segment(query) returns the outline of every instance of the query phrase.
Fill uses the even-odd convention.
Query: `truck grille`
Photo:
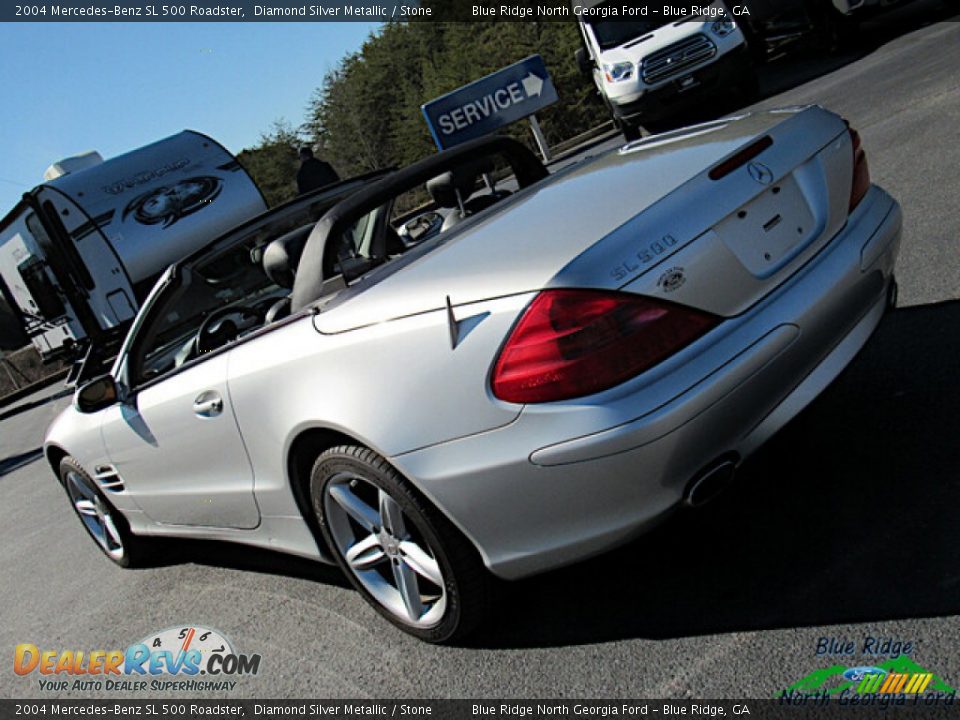
[[[642,80],[648,84],[653,84],[677,75],[714,56],[717,51],[715,44],[705,35],[697,34],[651,55],[643,61],[642,70]]]

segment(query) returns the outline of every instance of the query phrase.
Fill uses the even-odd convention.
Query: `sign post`
[[[550,160],[549,149],[534,113],[558,101],[559,97],[541,56],[533,55],[424,104],[421,108],[434,141],[440,150],[489,134],[506,125],[529,116],[535,139],[546,162]]]
[[[534,137],[545,163],[550,162],[551,156],[548,145],[539,124],[539,123],[535,114],[530,116],[529,120]]]

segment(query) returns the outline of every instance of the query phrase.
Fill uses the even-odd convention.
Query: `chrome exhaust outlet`
[[[732,459],[725,459],[710,467],[695,477],[688,485],[684,494],[684,504],[690,507],[700,507],[716,497],[730,484],[734,477],[736,465]]]

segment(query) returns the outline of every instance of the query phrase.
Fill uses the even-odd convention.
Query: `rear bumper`
[[[656,524],[681,502],[687,482],[720,457],[745,457],[791,419],[840,373],[871,335],[883,315],[900,241],[901,217],[899,206],[884,191],[873,187],[841,232],[819,253],[782,286],[740,316],[730,319],[663,365],[620,386],[579,401],[527,407],[512,424],[496,430],[396,456],[391,461],[442,509],[477,546],[490,570],[503,578],[518,578],[575,561],[610,548]],[[661,399],[664,380],[677,389],[668,401]],[[656,373],[657,393],[646,375]]]

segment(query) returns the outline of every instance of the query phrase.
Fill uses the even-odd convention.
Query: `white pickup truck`
[[[749,96],[756,92],[756,77],[744,32],[719,0],[711,5],[693,6],[693,13],[668,17],[665,7],[638,6],[631,9],[638,17],[623,18],[624,7],[613,0],[580,3],[579,25],[585,46],[576,52],[580,70],[591,75],[617,126],[629,140],[640,137],[642,123],[658,121],[699,100],[705,92],[740,92]]]

